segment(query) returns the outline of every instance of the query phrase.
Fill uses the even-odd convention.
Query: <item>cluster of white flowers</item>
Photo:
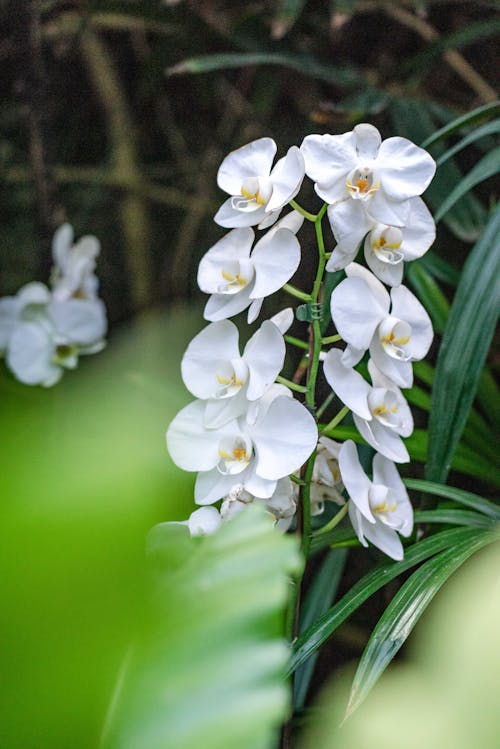
[[[65,369],[74,369],[77,365],[79,355],[96,353],[104,348],[107,325],[105,306],[98,296],[98,281],[94,272],[100,245],[94,236],[85,236],[73,245],[73,230],[69,224],[64,224],[55,233],[52,244],[53,264],[50,288],[43,283],[33,282],[22,287],[15,296],[0,298],[0,355],[4,355],[8,367],[17,379],[26,385],[39,385],[50,387],[59,381]]]
[[[434,241],[435,223],[420,196],[433,177],[436,165],[428,153],[400,136],[382,141],[377,128],[363,123],[344,135],[307,135],[299,150],[295,145],[273,166],[277,146],[271,138],[261,138],[226,156],[218,171],[218,186],[230,195],[216,214],[215,222],[232,230],[210,249],[200,261],[198,277],[199,288],[210,295],[203,314],[210,323],[189,345],[181,364],[185,385],[197,399],[177,414],[166,435],[171,458],[183,469],[197,472],[194,501],[201,506],[186,522],[193,535],[214,532],[223,520],[253,500],[264,501],[282,528],[290,525],[298,495],[289,477],[316,451],[309,493],[311,515],[322,514],[326,499],[342,505],[344,489],[348,496],[348,514],[361,544],[368,540],[394,559],[402,559],[403,548],[398,534],[409,536],[413,526],[412,508],[394,463],[410,460],[403,439],[413,432],[413,418],[400,389],[412,386],[412,361],[425,357],[433,337],[430,319],[418,299],[402,284],[404,263],[422,256]],[[296,236],[305,218],[320,220],[294,203],[306,174],[314,181],[316,193],[328,204],[327,213],[336,245],[327,258],[326,271],[345,270],[346,278],[338,284],[331,295],[331,318],[346,347],[321,352],[325,378],[341,402],[352,412],[355,424],[365,441],[376,450],[371,481],[362,469],[354,442],[339,444],[325,436],[320,437],[312,412],[292,398],[290,389],[275,382],[285,358],[284,334],[291,323],[291,312],[263,322],[240,355],[237,327],[227,319],[248,308],[248,324],[258,319],[264,298],[287,285],[300,264],[301,247]],[[370,383],[354,368],[368,351]],[[354,262],[361,243],[368,269]],[[268,230],[256,243],[253,227]],[[282,209],[289,204],[293,209],[278,221]]]

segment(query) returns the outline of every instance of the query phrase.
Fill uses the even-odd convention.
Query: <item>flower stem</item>
[[[289,335],[285,335],[284,338],[285,342],[286,342],[297,347],[302,349],[307,350],[309,349],[309,345],[306,342]]]
[[[294,391],[301,393],[308,393],[309,387],[300,385],[279,375],[276,379],[276,383],[277,382],[284,385]]]
[[[319,529],[313,533],[314,537],[321,535],[330,531],[334,529],[346,515],[348,511],[348,503],[346,503],[340,510],[329,522]]]
[[[308,220],[315,223],[317,217],[316,214],[312,214],[301,207],[295,200],[291,200],[290,203],[291,207],[303,216]]]
[[[320,407],[318,408],[316,413],[317,419],[320,419],[323,414],[334,398],[336,394],[332,391],[326,398]]]
[[[321,431],[322,434],[326,434],[335,428],[340,423],[350,410],[347,406],[344,406],[337,414]]]
[[[307,302],[311,302],[311,295],[301,291],[292,285],[287,283],[283,286],[283,290],[302,301]]]
[[[336,334],[334,335],[328,336],[323,338],[322,340],[322,344],[324,345],[337,342],[341,340],[342,340],[341,335],[340,334]]]

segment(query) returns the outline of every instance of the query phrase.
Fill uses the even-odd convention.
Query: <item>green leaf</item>
[[[404,482],[408,488],[414,490],[436,495],[444,498],[449,499],[466,506],[486,515],[495,520],[500,522],[500,506],[495,504],[476,494],[457,488],[446,485],[424,480],[407,478]]]
[[[426,479],[443,483],[452,464],[452,459],[466,422],[477,388],[497,319],[499,296],[498,276],[500,256],[500,245],[498,240],[500,229],[500,207],[492,215],[483,235],[470,254],[464,268],[461,280],[456,292],[444,334],[436,365],[429,425],[429,443]]]
[[[152,529],[149,546],[154,564],[154,603],[149,630],[135,647],[109,720],[103,748],[129,749],[133,747],[189,749],[200,746],[206,749],[254,749],[268,746],[287,710],[288,696],[283,674],[288,658],[288,648],[282,636],[283,614],[289,583],[287,575],[301,566],[295,539],[279,535],[261,508],[251,506],[225,525],[215,535],[199,538],[187,538],[187,528],[164,523]]]
[[[167,75],[172,75],[189,73],[196,74],[211,72],[218,70],[258,65],[277,65],[294,70],[306,76],[344,87],[351,87],[365,84],[365,76],[353,68],[324,65],[311,56],[307,55],[297,55],[289,53],[259,52],[250,52],[248,53],[224,53],[204,55],[183,60],[167,70]]]
[[[438,209],[434,216],[436,223],[440,221],[462,197],[468,193],[473,187],[492,176],[498,173],[500,161],[500,147],[497,148],[485,155],[475,166],[456,186],[447,196]]]
[[[280,39],[284,37],[295,23],[298,19],[306,3],[306,0],[279,0],[278,7],[274,18],[272,22],[272,35],[274,39]]]
[[[434,279],[419,263],[412,263],[407,272],[407,277],[417,296],[423,304],[431,318],[433,325],[437,332],[442,332],[445,327],[449,311],[449,303]]]
[[[478,122],[489,120],[493,117],[498,117],[500,114],[500,102],[494,102],[480,106],[472,111],[460,116],[426,138],[421,144],[422,148],[428,149],[435,144],[446,138],[453,133],[466,127],[468,127]]]
[[[458,269],[453,266],[443,258],[432,251],[428,251],[423,257],[419,259],[419,264],[425,268],[434,278],[447,284],[453,286],[457,285],[460,277],[460,273]]]
[[[351,588],[342,598],[299,637],[296,643],[292,657],[289,671],[292,672],[308,660],[343,622],[367,600],[370,596],[389,582],[413,566],[450,547],[455,547],[460,543],[469,544],[477,535],[477,530],[468,528],[456,528],[440,532],[405,549],[405,558],[399,562],[392,562],[379,566],[366,575]]]
[[[445,152],[443,155],[438,158],[437,163],[438,167],[458,152],[462,150],[467,146],[479,139],[500,132],[500,117],[490,122],[486,123],[472,131],[456,144]]]
[[[492,526],[492,522],[483,515],[469,511],[444,508],[445,509],[415,511],[414,516],[414,521],[417,525],[421,523],[428,524],[447,524],[465,526],[479,528],[487,528]]]
[[[347,555],[347,549],[333,549],[328,552],[312,582],[301,610],[300,631],[301,633],[308,629],[315,621],[327,611],[335,597],[344,568]],[[294,710],[302,708],[306,698],[309,685],[315,666],[317,653],[315,653],[295,672],[293,702]]]
[[[498,539],[498,534],[479,530],[474,530],[468,539],[439,554],[421,566],[403,585],[394,597],[377,624],[363,653],[355,675],[346,712],[346,717],[353,713],[364,700],[382,673],[406,640],[417,622],[435,595],[452,574],[476,551]]]

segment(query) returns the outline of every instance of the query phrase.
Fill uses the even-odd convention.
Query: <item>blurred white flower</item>
[[[54,299],[64,301],[70,298],[93,299],[97,298],[98,280],[94,272],[96,265],[96,259],[100,251],[100,244],[97,238],[91,235],[83,236],[77,243],[73,244],[74,234],[70,224],[64,223],[54,234],[52,245],[52,251],[54,263],[51,279]]]
[[[271,138],[265,137],[254,141],[230,153],[223,161],[218,171],[217,180],[219,187],[231,196],[221,207],[214,218],[215,222],[226,228],[247,227],[259,224],[259,229],[269,226],[278,218],[280,210],[295,197],[299,190],[304,177],[304,159],[298,147],[292,146],[285,157],[279,160],[273,168],[272,164],[277,150],[276,143]]]
[[[360,360],[367,348],[378,369],[395,384],[400,387],[411,387],[413,380],[412,361],[423,359],[429,349],[433,336],[432,324],[425,309],[413,294],[403,285],[392,288],[390,296],[382,284],[366,269],[354,262],[345,268],[347,276],[334,290],[331,297],[331,309],[332,319],[340,335],[348,345],[342,356],[343,365],[353,366]]]
[[[367,546],[367,540],[396,561],[403,559],[404,553],[398,534],[408,538],[413,528],[413,511],[408,495],[395,466],[391,461],[377,453],[373,460],[373,480],[370,480],[362,469],[354,443],[349,439],[342,446],[339,452],[339,464],[343,482],[350,498],[348,508],[350,520],[361,544]]]
[[[5,354],[8,347],[11,336],[16,325],[21,321],[24,310],[29,306],[33,306],[47,305],[51,298],[51,294],[49,290],[43,283],[33,282],[22,287],[15,296],[8,296],[0,299],[0,355]]]
[[[250,227],[235,229],[227,234],[213,246],[201,259],[198,271],[198,284],[201,290],[212,295],[205,306],[204,317],[210,321],[217,321],[231,317],[249,307],[248,314],[248,323],[253,322],[258,317],[264,298],[282,288],[290,279],[298,268],[300,261],[300,245],[295,235],[303,222],[303,218],[294,210],[274,226],[252,247],[255,235]]]

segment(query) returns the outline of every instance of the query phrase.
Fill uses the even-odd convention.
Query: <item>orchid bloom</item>
[[[276,143],[271,138],[265,137],[254,141],[230,153],[223,161],[218,171],[217,180],[219,187],[231,196],[221,207],[215,216],[214,221],[225,228],[249,227],[259,224],[259,228],[267,228],[277,219],[282,208],[297,195],[304,177],[304,159],[298,147],[292,146],[284,157],[272,167],[277,148]]]
[[[311,491],[310,495],[312,516],[319,515],[324,512],[324,505],[325,501],[332,501],[339,505],[343,505],[345,501],[342,494],[344,488],[340,474],[338,462],[338,456],[341,445],[330,438],[322,437],[319,439],[311,481]]]
[[[96,264],[96,259],[100,250],[100,244],[97,238],[91,235],[83,236],[77,243],[73,244],[74,233],[70,224],[64,223],[54,234],[52,245],[52,251],[54,263],[52,276],[53,296],[57,301],[64,301],[70,298],[95,299],[97,295],[98,280],[94,272]]]
[[[280,531],[285,532],[290,526],[296,511],[296,503],[294,499],[293,486],[289,477],[283,477],[277,481],[276,487],[272,495],[266,499],[261,499],[254,496],[247,491],[242,484],[237,484],[232,487],[228,494],[223,500],[220,511],[222,520],[225,521],[244,509],[247,505],[255,501],[262,502],[270,514],[274,516],[276,525]]]
[[[366,547],[368,541],[395,560],[403,560],[404,552],[398,534],[408,538],[413,528],[413,511],[407,492],[394,464],[388,459],[377,453],[373,460],[373,481],[370,480],[362,469],[354,443],[349,439],[342,446],[339,452],[339,464],[343,482],[349,495],[348,511],[352,525],[361,544]]]
[[[368,230],[364,243],[364,254],[368,266],[379,279],[390,286],[397,286],[402,282],[404,261],[412,261],[424,255],[435,240],[435,224],[432,216],[420,197],[409,198],[409,213],[408,220],[404,227],[392,226],[377,222],[361,222],[343,227],[339,218],[333,232],[338,243],[328,261],[326,268],[330,273],[344,268],[354,260],[357,254],[359,245]],[[341,218],[344,207],[339,206],[338,215]]]
[[[199,508],[191,513],[190,517],[187,521],[183,521],[179,524],[187,525],[189,532],[192,537],[198,536],[211,535],[219,529],[222,523],[222,519],[218,509],[211,506]]]
[[[411,459],[401,437],[408,437],[413,431],[413,418],[406,400],[397,386],[384,376],[370,360],[368,367],[373,386],[369,385],[360,374],[350,367],[346,367],[342,362],[342,353],[340,349],[332,349],[328,352],[324,365],[325,377],[337,396],[352,412],[355,425],[366,442],[388,459],[397,462],[407,462]]]
[[[181,367],[183,380],[186,386],[195,397],[207,400],[204,419],[204,426],[214,428],[246,412],[248,401],[254,401],[263,396],[267,389],[272,385],[283,366],[286,350],[282,334],[276,325],[270,321],[265,321],[245,346],[244,353],[240,355],[238,343],[239,332],[236,326],[227,319],[210,324],[191,341],[183,357]]]
[[[48,304],[51,298],[51,294],[48,288],[44,284],[36,282],[32,282],[22,287],[15,296],[8,296],[0,299],[0,354],[5,354],[11,337],[16,325],[22,320],[23,314],[26,308],[30,307],[31,309]]]
[[[413,294],[403,285],[391,289],[390,296],[382,284],[366,269],[354,262],[345,268],[347,276],[334,290],[331,297],[331,311],[332,319],[339,333],[348,344],[341,361],[347,366],[357,364],[368,348],[373,362],[382,373],[400,387],[412,387],[413,377],[411,362],[422,359],[429,349],[433,337],[432,324],[425,309]]]
[[[403,226],[407,222],[409,210],[409,199],[422,194],[429,184],[434,174],[436,166],[430,154],[403,137],[393,137],[382,141],[379,131],[372,125],[364,123],[358,125],[350,132],[340,135],[308,135],[300,146],[304,157],[306,174],[314,180],[316,193],[332,207],[328,213],[333,229],[337,224],[337,208],[344,204],[343,221],[345,225],[348,213],[351,219],[346,223],[354,230],[362,222],[373,221],[392,226]]]
[[[195,499],[198,504],[209,504],[228,494],[234,483],[241,483],[246,491],[257,497],[268,498],[274,493],[278,480],[290,474],[305,462],[315,447],[317,439],[317,428],[314,419],[305,407],[291,397],[291,393],[284,386],[273,385],[263,397],[249,406],[247,413],[215,429],[207,429],[203,423],[205,403],[199,400],[193,402],[180,411],[174,419],[167,432],[167,446],[172,459],[181,468],[188,471],[200,471],[195,488]]]
[[[201,259],[198,272],[198,284],[201,290],[211,295],[205,307],[204,318],[213,322],[231,317],[249,307],[248,314],[248,323],[253,322],[258,317],[264,298],[277,291],[293,276],[300,262],[300,245],[295,235],[303,222],[303,218],[294,210],[274,226],[252,247],[255,235],[250,227],[234,229],[217,242]]]
[[[35,304],[29,305],[24,309],[21,320],[15,326],[9,340],[6,357],[7,364],[17,379],[25,384],[49,387],[57,383],[66,369],[76,368],[79,354],[89,354],[99,352],[104,346],[104,337],[106,330],[106,316],[104,306],[100,300],[69,299],[61,302],[54,300],[43,306]]]

